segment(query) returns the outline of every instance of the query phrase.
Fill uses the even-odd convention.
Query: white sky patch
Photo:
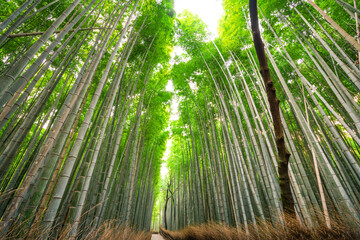
[[[175,46],[171,54],[172,59],[176,57],[175,56],[184,54],[185,53],[186,53],[184,49],[183,48],[179,46]]]
[[[175,57],[178,56],[182,56],[183,54],[183,57],[181,58],[181,62],[186,62],[192,59],[189,57],[185,57],[184,55],[186,55],[186,51],[181,47],[179,46],[175,46],[171,54],[171,58],[170,63],[172,65],[180,63],[176,61],[175,62]]]
[[[165,179],[167,174],[168,174],[169,171],[166,165],[167,165],[166,161],[167,161],[170,155],[170,150],[172,142],[172,140],[170,137],[167,141],[166,146],[166,148],[163,158],[162,157],[163,162],[161,166],[161,172],[160,172],[162,180],[163,179]]]
[[[179,119],[179,114],[178,110],[179,106],[179,101],[177,96],[175,96],[172,100],[171,106],[171,110],[170,121],[175,121]]]
[[[169,92],[174,92],[174,86],[172,81],[170,80],[169,80],[166,86],[165,90]]]
[[[172,142],[171,135],[170,137],[167,141],[166,145],[166,149],[162,159],[163,161],[162,165],[161,166],[161,177],[164,181],[169,171],[167,167],[167,161],[170,155],[170,151]],[[179,106],[179,102],[178,97],[174,95],[171,101],[171,102],[170,122],[167,130],[170,131],[170,123],[173,121],[175,121],[179,119],[179,114],[178,110]],[[172,80],[169,80],[166,86],[165,90],[174,93],[174,86]]]
[[[218,33],[217,29],[219,20],[224,13],[222,5],[222,0],[175,0],[174,8],[177,14],[181,13],[182,11],[186,9],[193,13],[198,15],[206,24],[208,26],[208,30],[212,33],[213,37],[217,37]]]
[[[171,101],[171,105],[170,122],[175,121],[179,119],[179,111],[178,113],[179,103],[178,97],[175,93]],[[169,80],[167,85],[166,87],[166,91],[168,91],[174,93],[174,86],[172,80]],[[168,130],[170,130],[170,127],[168,127]]]
[[[196,83],[197,82],[194,82],[190,80],[189,83],[190,89],[194,92],[196,93],[198,90],[199,89]]]

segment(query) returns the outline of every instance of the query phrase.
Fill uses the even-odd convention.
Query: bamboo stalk
[[[31,33],[27,33],[11,34],[6,37],[11,38],[23,37],[30,36],[35,36],[44,34],[46,32],[35,32]],[[105,29],[102,27],[96,27],[92,28],[86,28],[74,29],[67,32],[72,32],[77,31],[75,32],[82,31],[92,30]],[[58,30],[60,31],[54,31],[53,34],[59,33],[63,30]]]
[[[360,44],[352,37],[342,28],[328,15],[319,7],[315,4],[315,2],[311,0],[307,0],[307,2],[313,6],[328,22],[332,25],[334,29],[338,31],[359,53],[360,51]]]

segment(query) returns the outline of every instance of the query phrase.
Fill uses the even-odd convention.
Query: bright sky
[[[213,35],[218,36],[217,32],[217,28],[218,22],[221,17],[223,13],[222,0],[175,0],[175,5],[174,7],[177,14],[181,13],[182,11],[186,9],[193,13],[193,14],[197,14],[208,26],[208,29]]]

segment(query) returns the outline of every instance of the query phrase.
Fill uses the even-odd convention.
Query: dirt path
[[[152,236],[151,240],[164,240],[164,238],[159,234],[152,234]]]

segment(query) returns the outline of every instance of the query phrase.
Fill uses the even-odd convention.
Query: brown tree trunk
[[[169,199],[168,197],[169,189],[168,187],[167,191],[165,203],[164,210],[164,226],[166,230],[167,228],[167,220],[166,216],[167,208],[167,204]]]
[[[165,202],[164,209],[164,227],[167,231],[168,228],[167,225],[167,220],[166,215],[167,211],[168,201],[170,198],[173,198],[172,194],[173,196],[173,194],[170,188],[171,188],[172,183],[171,179],[170,182],[167,186],[167,190]],[[169,191],[171,195],[169,197]]]
[[[272,81],[263,44],[259,28],[257,8],[257,0],[249,0],[250,14],[252,31],[254,44],[259,62],[260,66],[260,71],[263,78],[267,94],[270,107],[271,115],[272,115],[277,147],[279,158],[278,166],[279,180],[282,201],[284,212],[294,216],[294,200],[291,193],[290,182],[288,170],[288,166],[290,155],[291,155],[286,148],[280,113],[279,101],[276,95],[276,90]]]

